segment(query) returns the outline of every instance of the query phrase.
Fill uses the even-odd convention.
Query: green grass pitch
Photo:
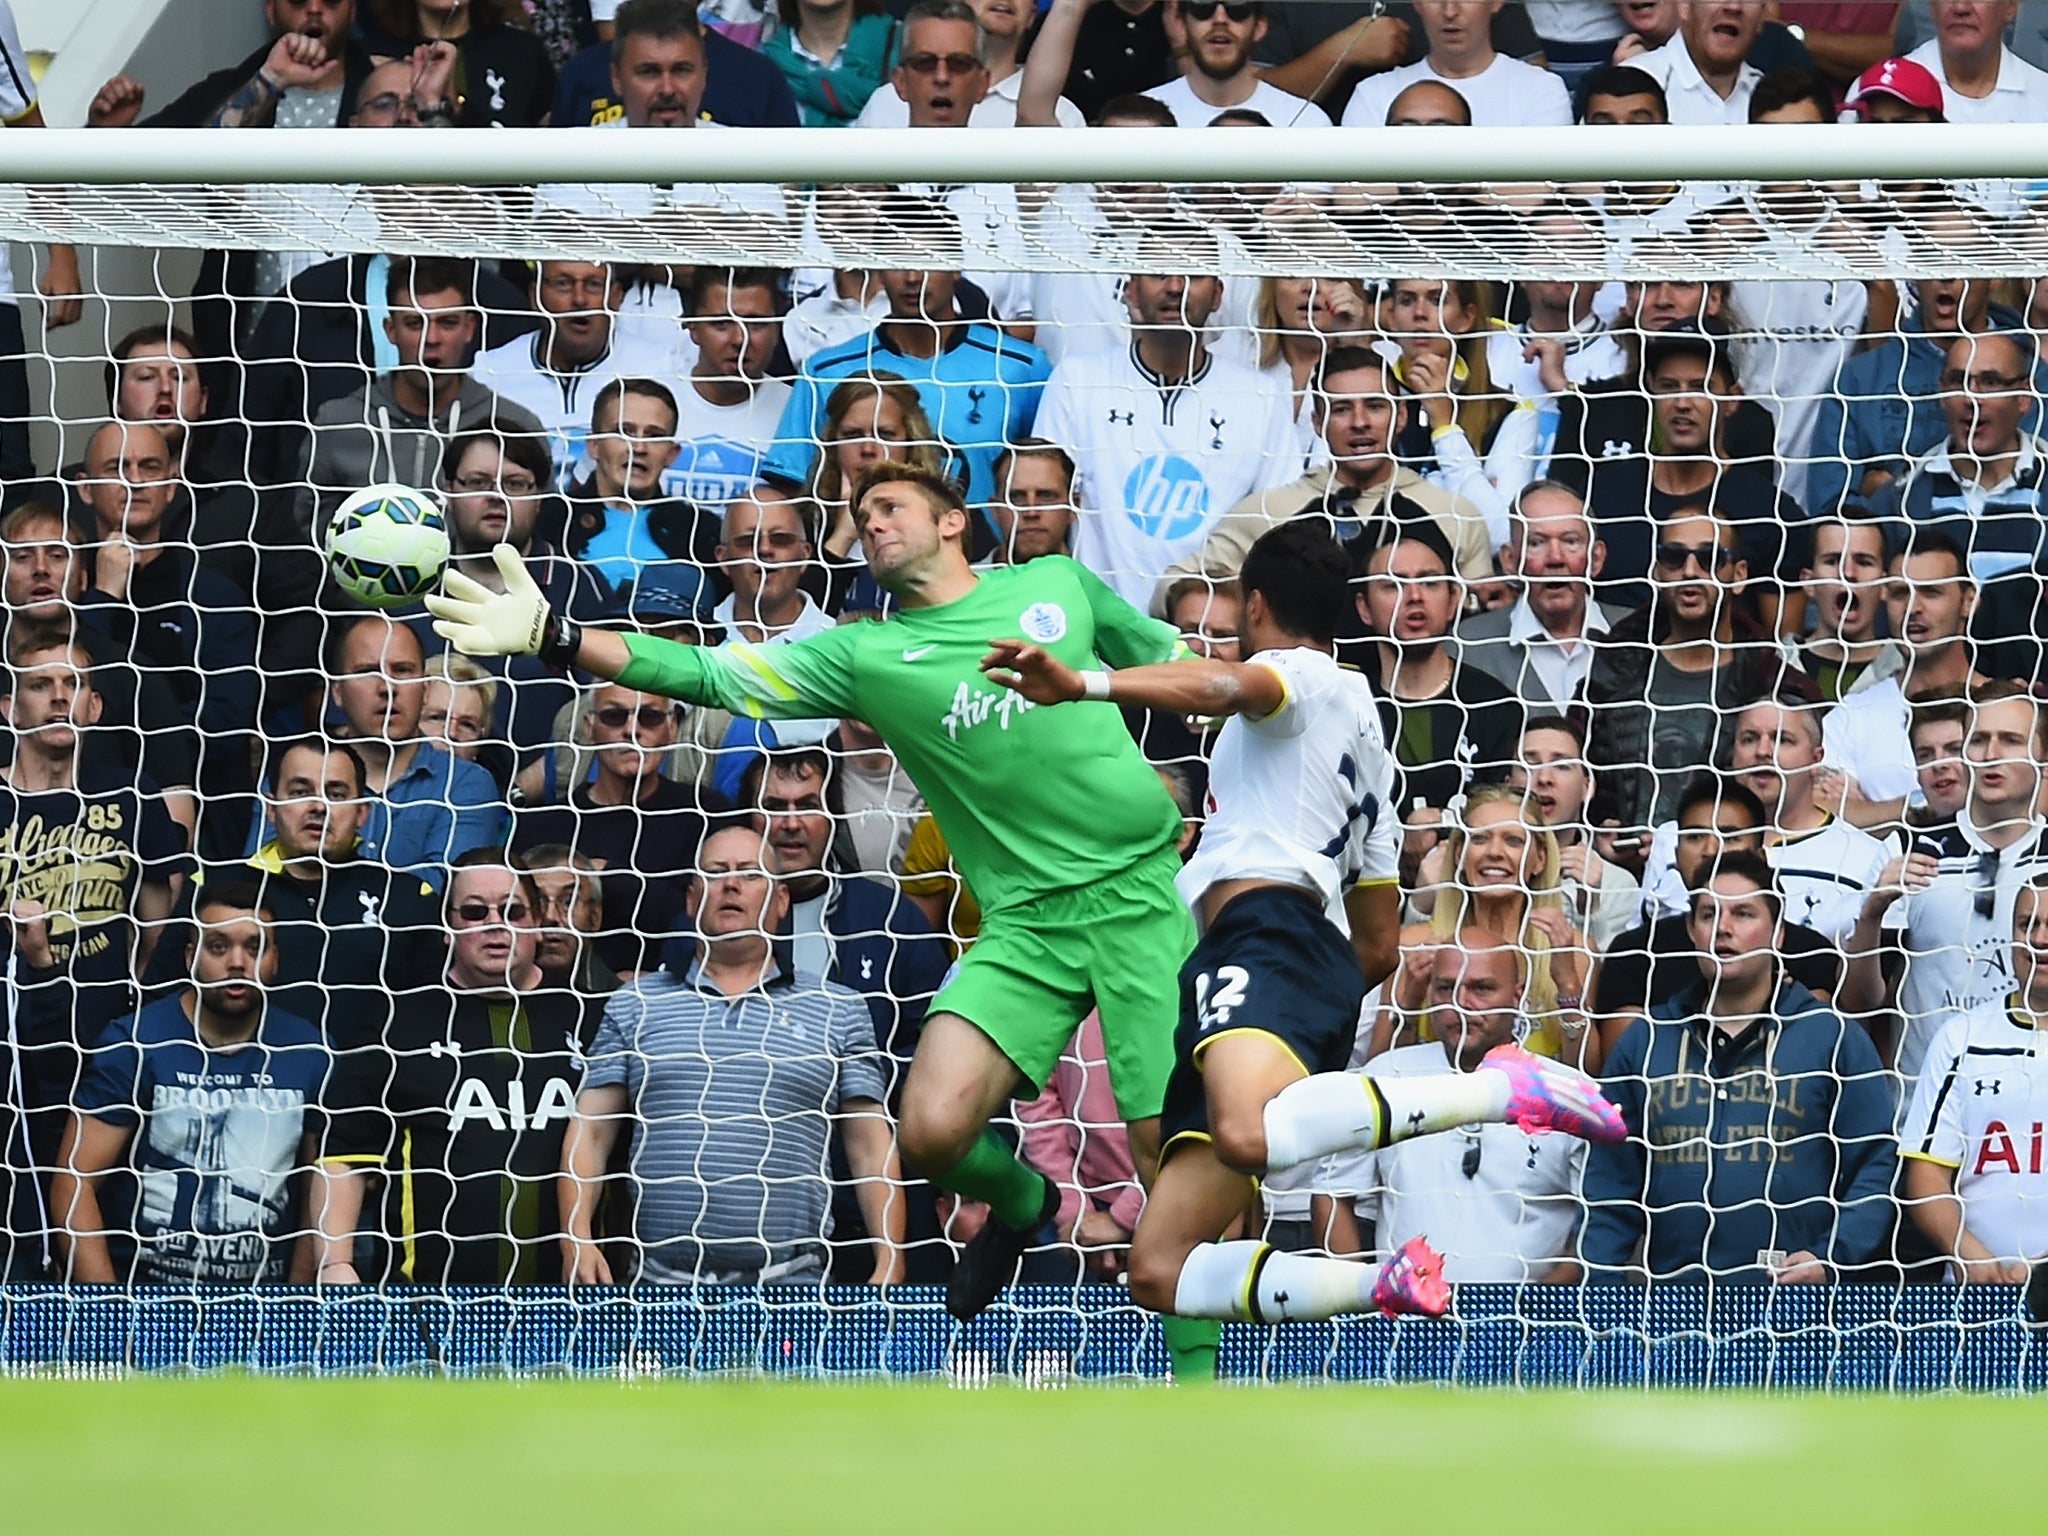
[[[1565,1536],[1981,1530],[2014,1533],[2048,1528],[2038,1460],[2048,1436],[2048,1400],[1470,1391],[1366,1386],[955,1390],[935,1385],[695,1382],[292,1380],[218,1378],[0,1382],[0,1525],[13,1532],[284,1533],[659,1533],[923,1533],[1144,1536],[1216,1531],[1238,1536],[1549,1533]]]

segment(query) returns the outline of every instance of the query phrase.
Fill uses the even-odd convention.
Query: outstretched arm
[[[995,640],[980,667],[994,681],[1041,705],[1092,699],[1185,715],[1212,717],[1241,713],[1258,719],[1275,713],[1286,701],[1286,688],[1276,670],[1258,663],[1231,663],[1197,658],[1125,668],[1112,672],[1078,672],[1036,646],[1013,640]]]

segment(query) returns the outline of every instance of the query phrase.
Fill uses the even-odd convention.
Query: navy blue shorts
[[[1175,1057],[1161,1118],[1162,1160],[1180,1137],[1208,1139],[1210,1121],[1200,1060],[1209,1043],[1227,1034],[1248,1031],[1272,1036],[1311,1074],[1345,1069],[1354,1047],[1365,985],[1350,939],[1329,921],[1320,902],[1305,890],[1267,885],[1233,898],[1203,934],[1182,969]]]

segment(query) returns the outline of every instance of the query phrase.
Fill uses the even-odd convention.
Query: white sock
[[[1507,1074],[1484,1068],[1476,1072],[1414,1078],[1375,1077],[1368,1073],[1323,1073],[1292,1083],[1266,1104],[1263,1115],[1269,1171],[1280,1172],[1331,1153],[1353,1149],[1370,1150],[1418,1135],[1468,1124],[1495,1122],[1504,1118],[1510,1090]],[[1383,1098],[1388,1111],[1382,1125],[1380,1103]]]
[[[1279,1252],[1256,1240],[1198,1245],[1185,1262],[1177,1284],[1174,1311],[1179,1316],[1246,1322],[1319,1321],[1373,1310],[1372,1293],[1381,1271],[1378,1265]]]

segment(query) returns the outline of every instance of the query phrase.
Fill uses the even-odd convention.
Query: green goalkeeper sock
[[[1042,1175],[1023,1164],[995,1133],[985,1129],[962,1160],[936,1181],[942,1187],[969,1198],[985,1202],[999,1219],[1014,1231],[1028,1231],[1037,1227],[1045,1208],[1050,1185]]]
[[[1166,1315],[1161,1320],[1173,1378],[1176,1383],[1211,1382],[1217,1378],[1221,1323],[1213,1320]]]

